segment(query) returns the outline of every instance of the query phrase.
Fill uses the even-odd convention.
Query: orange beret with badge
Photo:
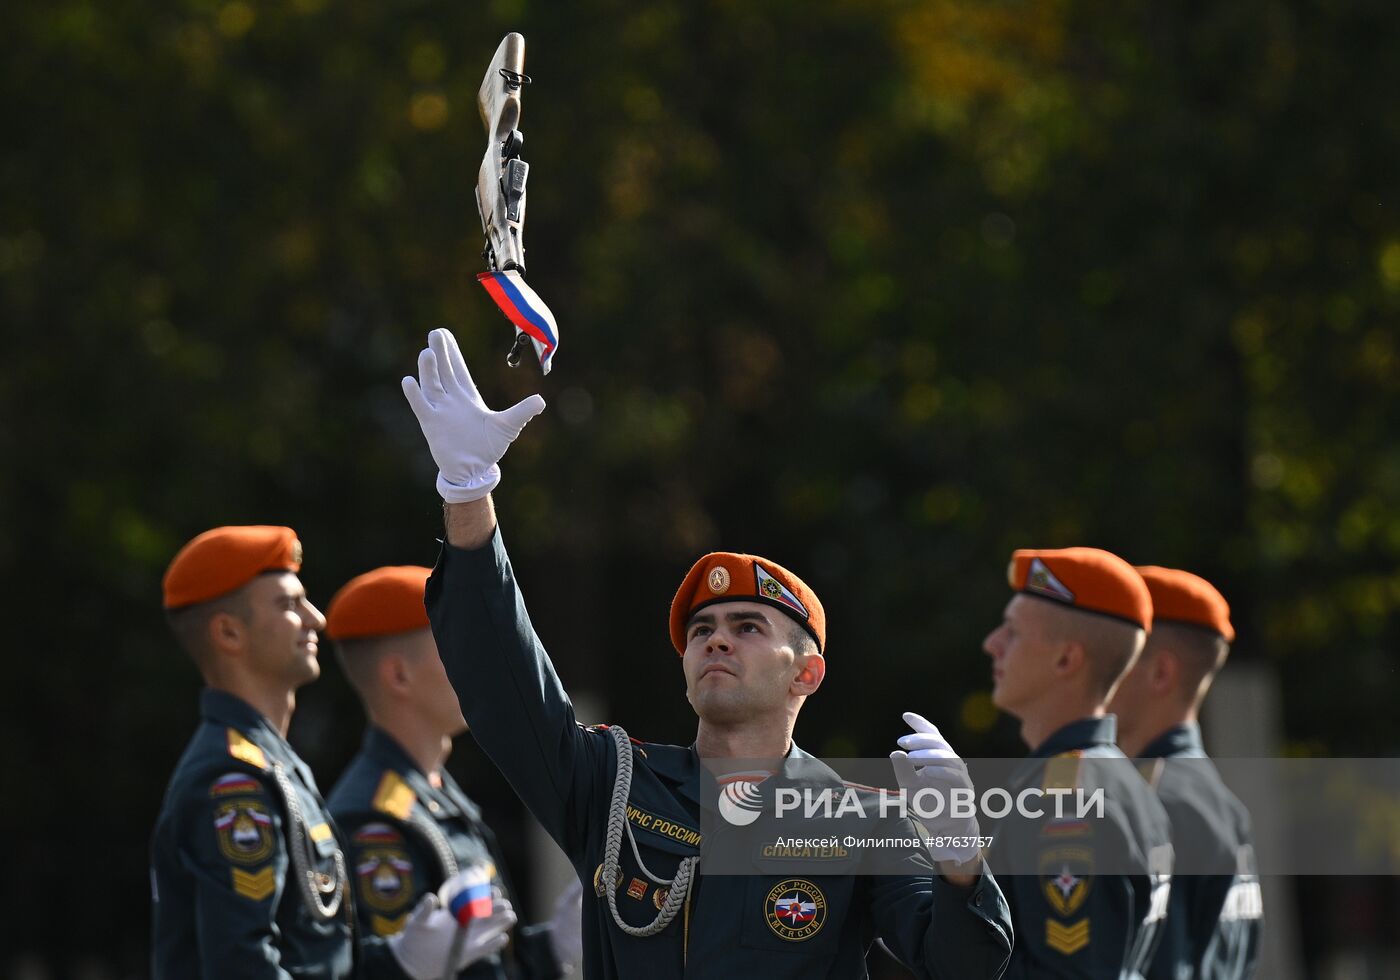
[[[1185,571],[1154,566],[1141,566],[1136,569],[1148,587],[1154,608],[1154,621],[1179,623],[1202,628],[1218,633],[1228,643],[1232,643],[1236,636],[1230,620],[1230,611],[1228,603],[1216,588],[1203,578]]]
[[[242,587],[259,575],[272,572],[299,572],[302,562],[302,547],[295,532],[287,526],[221,526],[202,533],[183,546],[171,562],[162,580],[163,605],[166,610],[175,610],[212,600]]]
[[[425,587],[432,570],[421,566],[389,566],[375,569],[351,580],[334,595],[326,611],[327,634],[336,641],[384,636],[416,631],[430,626],[424,602]]]
[[[1145,630],[1150,630],[1153,618],[1153,600],[1142,578],[1130,564],[1112,553],[1095,548],[1074,547],[1061,549],[1041,550],[1022,549],[1013,552],[1008,571],[1009,585],[1020,593],[1054,601],[1073,608],[1122,620]]]
[[[796,575],[779,565],[761,557],[735,553],[722,552],[705,555],[694,564],[684,579],[672,602],[669,623],[670,637],[677,652],[683,655],[686,647],[686,628],[693,614],[707,606],[728,602],[754,602],[775,607],[793,619],[816,641],[818,650],[824,654],[826,634],[824,609],[814,592]]]

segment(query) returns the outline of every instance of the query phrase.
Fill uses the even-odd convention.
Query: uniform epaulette
[[[266,770],[269,766],[263,750],[231,726],[227,731],[227,743],[229,754],[233,757],[240,760],[261,770]]]
[[[1137,767],[1139,772],[1150,787],[1156,789],[1165,769],[1166,760],[1159,758],[1137,760]]]
[[[395,771],[387,770],[381,779],[372,801],[372,806],[375,810],[386,813],[400,820],[408,820],[416,799],[415,791]]]
[[[586,726],[585,730],[594,732],[603,733],[607,732],[612,726],[605,724],[599,724],[591,726]],[[635,746],[640,747],[646,744],[645,742],[629,735],[629,741]]]
[[[1043,780],[1045,789],[1075,789],[1079,784],[1082,750],[1072,750],[1053,756],[1047,760]]]
[[[850,781],[842,781],[842,785],[847,788],[865,792],[877,793],[881,793],[881,788],[873,786]]]

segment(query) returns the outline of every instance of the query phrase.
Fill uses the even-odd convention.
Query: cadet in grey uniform
[[[917,976],[967,979],[1000,976],[1012,945],[1007,909],[994,879],[980,867],[941,865],[915,854],[906,876],[697,877],[703,757],[810,759],[789,737],[800,707],[824,677],[825,620],[819,601],[799,578],[767,559],[731,554],[707,555],[691,569],[672,606],[671,633],[700,722],[695,746],[683,747],[635,741],[619,729],[583,729],[533,628],[496,524],[489,494],[499,479],[498,459],[544,402],[536,395],[499,414],[484,406],[450,333],[435,330],[419,360],[420,376],[403,383],[440,470],[437,486],[446,503],[447,540],[426,594],[437,644],[477,739],[585,880],[584,963],[590,977],[864,977],[866,951],[878,936]]]
[[[1147,976],[1152,980],[1238,980],[1254,976],[1260,951],[1263,920],[1262,897],[1256,871],[1249,814],[1206,755],[1196,718],[1213,680],[1223,666],[1235,636],[1226,601],[1209,582],[1189,572],[1150,566],[1138,568],[1152,595],[1155,622],[1144,652],[1118,689],[1109,707],[1119,716],[1119,744],[1125,753],[1140,760],[1140,769],[1167,810],[1181,872],[1175,874],[1162,940]]]
[[[1110,553],[1086,547],[1069,549],[1015,552],[1008,573],[1015,594],[1006,608],[1002,624],[989,634],[983,646],[993,660],[993,702],[1018,720],[1031,757],[1016,776],[1013,798],[1025,787],[1080,791],[1084,800],[1102,790],[1105,803],[1101,819],[1094,810],[1082,820],[1076,807],[1058,815],[1046,804],[1038,817],[1014,810],[991,830],[994,841],[989,857],[1002,876],[1018,934],[1008,978],[1130,978],[1145,970],[1155,949],[1170,890],[1171,850],[1167,814],[1114,743],[1115,719],[1104,711],[1105,700],[1143,646],[1153,613],[1148,589],[1130,565]]]
[[[312,773],[285,740],[297,688],[319,676],[317,634],[326,624],[298,581],[302,547],[289,527],[220,527],[196,537],[177,554],[164,578],[164,603],[172,630],[209,685],[200,698],[201,723],[173,773],[151,840],[152,972],[157,980],[306,977],[341,980],[354,974],[375,978],[437,980],[448,961],[462,963],[500,948],[508,922],[481,918],[464,933],[433,897],[416,907],[401,935],[356,946],[346,863]]]
[[[399,933],[415,903],[463,869],[473,865],[488,868],[494,888],[512,904],[515,897],[492,830],[444,766],[455,736],[466,732],[466,724],[432,638],[422,596],[430,570],[416,565],[379,568],[353,579],[334,596],[327,610],[328,631],[349,680],[364,704],[370,723],[361,749],[341,775],[327,801],[345,840],[361,930],[381,938]],[[467,966],[460,977],[553,980],[578,957],[579,909],[576,897],[559,903],[559,922],[512,929],[510,947]]]

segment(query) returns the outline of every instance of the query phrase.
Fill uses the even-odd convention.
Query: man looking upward
[[[692,747],[635,742],[619,729],[583,729],[531,623],[496,523],[490,493],[500,478],[499,459],[544,403],[537,394],[499,414],[486,408],[450,333],[439,329],[419,358],[419,378],[404,378],[404,388],[439,467],[438,489],[445,501],[446,543],[427,590],[427,605],[439,651],[478,741],[568,857],[587,888],[584,911],[585,970],[591,977],[863,977],[866,951],[878,936],[918,976],[967,979],[999,976],[1011,948],[1006,909],[996,884],[972,853],[965,865],[935,865],[923,854],[910,861],[907,876],[697,876],[702,759],[811,759],[791,741],[797,715],[825,678],[826,619],[818,598],[799,577],[767,558],[731,553],[706,554],[688,572],[671,605],[669,627],[699,726]]]

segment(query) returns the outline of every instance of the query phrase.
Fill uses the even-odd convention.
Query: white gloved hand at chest
[[[517,921],[510,902],[502,897],[494,897],[491,914],[473,919],[463,928],[443,906],[437,894],[429,893],[422,898],[409,916],[402,930],[389,938],[388,943],[393,956],[405,973],[414,980],[439,980],[445,976],[454,977],[466,967],[499,951],[509,943],[509,931]]]

